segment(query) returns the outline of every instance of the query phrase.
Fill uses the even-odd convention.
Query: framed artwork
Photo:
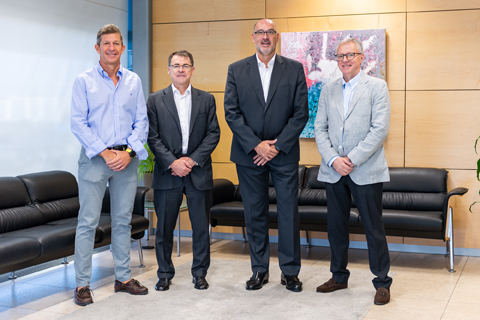
[[[323,86],[329,82],[343,76],[338,67],[335,56],[338,43],[348,37],[355,38],[362,42],[365,58],[361,67],[363,71],[369,75],[377,77],[385,80],[385,42],[386,36],[385,29],[366,29],[364,30],[324,31],[316,32],[305,32],[281,33],[281,55],[298,61],[303,64],[308,88],[309,119],[300,137],[305,138],[314,138],[314,123],[317,111],[319,97]]]

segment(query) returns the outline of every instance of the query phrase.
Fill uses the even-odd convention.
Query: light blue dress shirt
[[[344,124],[348,112],[351,101],[355,92],[356,87],[358,84],[360,78],[361,70],[356,76],[349,81],[347,82],[342,78],[343,87],[342,92],[343,96],[344,116],[343,114]],[[333,163],[336,159],[340,157],[341,156],[333,156],[328,163],[328,166],[331,167]],[[343,146],[344,137],[342,132],[342,144]]]
[[[134,73],[120,66],[118,73],[119,80],[116,87],[113,81],[103,69],[99,63],[97,66],[82,73],[75,79],[72,93],[71,116],[71,130],[85,149],[87,157],[91,159],[109,147],[120,145],[127,145],[136,152],[138,158],[142,160],[147,158],[148,154],[144,147],[148,134],[148,122],[146,106],[140,78]]]

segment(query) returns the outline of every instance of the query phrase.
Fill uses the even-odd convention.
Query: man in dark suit
[[[282,273],[281,282],[289,290],[297,292],[302,291],[302,284],[298,278],[301,264],[298,210],[298,165],[300,154],[299,137],[308,119],[308,102],[306,81],[302,63],[277,55],[275,51],[279,36],[273,21],[264,18],[255,24],[252,39],[256,48],[257,54],[229,65],[224,104],[226,120],[233,133],[231,152],[231,159],[236,165],[243,201],[253,275],[246,285],[246,290],[258,290],[269,280],[269,230],[268,217],[269,203],[268,186],[270,173],[277,195],[278,237],[278,258]]]
[[[210,264],[209,225],[210,191],[213,187],[211,155],[219,141],[220,131],[216,115],[216,106],[214,96],[209,93],[193,88],[189,82],[195,70],[193,56],[188,51],[176,51],[168,57],[168,73],[173,81],[171,86],[151,94],[147,102],[147,106],[150,128],[148,144],[155,157],[155,165],[152,183],[154,191],[154,204],[158,220],[156,232],[156,254],[158,265],[157,273],[159,280],[154,288],[158,291],[168,290],[175,271],[171,257],[173,245],[173,234],[183,196],[186,195],[189,215],[192,227],[193,262],[191,271],[195,288],[201,290],[209,287],[205,277]]]
[[[390,120],[390,103],[388,87],[385,81],[367,75],[360,70],[364,57],[362,42],[356,39],[348,38],[338,43],[337,52],[338,67],[344,76],[329,83],[322,88],[315,123],[315,136],[318,149],[322,157],[318,180],[326,183],[328,215],[328,237],[332,251],[331,266],[332,278],[317,288],[317,292],[325,293],[347,288],[350,273],[347,268],[349,239],[349,223],[352,194],[365,230],[369,254],[370,269],[377,277],[372,281],[377,292],[373,301],[380,306],[389,302],[392,279],[388,275],[390,264],[389,253],[382,218],[382,200],[383,182],[389,181],[388,166],[385,157],[383,145],[388,133]]]

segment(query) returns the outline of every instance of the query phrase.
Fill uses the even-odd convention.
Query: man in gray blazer
[[[298,278],[301,263],[298,209],[298,164],[300,156],[299,136],[308,119],[308,98],[306,81],[302,63],[275,54],[275,49],[279,36],[273,21],[264,18],[255,24],[252,39],[258,53],[229,65],[224,102],[226,120],[233,133],[231,152],[231,159],[236,165],[244,208],[245,220],[249,241],[251,263],[253,274],[246,284],[246,290],[258,290],[269,280],[269,195],[268,191],[270,174],[276,192],[278,225],[278,255],[280,267],[282,271],[281,282],[289,290],[297,292],[302,290],[302,284]]]
[[[343,77],[329,83],[322,88],[315,123],[315,136],[318,149],[322,157],[318,180],[326,183],[328,218],[328,237],[332,251],[331,266],[332,278],[317,288],[317,292],[330,292],[348,287],[349,273],[347,266],[348,260],[349,230],[348,226],[352,195],[357,207],[366,235],[369,254],[370,269],[376,277],[372,282],[377,291],[374,300],[375,304],[381,305],[389,302],[392,279],[388,275],[390,264],[389,253],[382,218],[382,196],[383,182],[389,181],[388,165],[385,158],[383,145],[388,133],[390,118],[390,104],[388,87],[385,81],[367,75],[361,71],[361,64],[364,60],[363,47],[359,40],[348,38],[339,43],[336,57]]]
[[[210,264],[209,227],[210,192],[213,187],[211,156],[219,141],[220,131],[216,115],[216,106],[213,94],[193,88],[189,82],[195,70],[193,57],[188,51],[176,51],[168,57],[168,72],[172,80],[172,85],[151,94],[147,102],[147,107],[150,129],[147,143],[155,157],[155,165],[152,183],[154,191],[154,204],[158,220],[156,232],[156,254],[158,265],[157,273],[159,280],[154,288],[158,291],[168,290],[175,271],[171,257],[173,245],[173,234],[184,193],[186,195],[189,215],[192,227],[193,264],[191,269],[194,287],[201,290],[209,287],[205,277]]]

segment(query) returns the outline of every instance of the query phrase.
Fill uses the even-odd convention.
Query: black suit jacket
[[[153,93],[148,97],[147,108],[150,127],[148,144],[155,157],[155,165],[152,183],[152,188],[165,190],[181,186],[182,178],[172,175],[169,167],[174,161],[182,156],[182,138],[180,122],[175,103],[171,85],[166,88]],[[216,115],[216,107],[214,95],[191,87],[192,102],[190,126],[190,132],[187,156],[192,158],[197,164],[190,173],[193,184],[198,190],[207,190],[213,188],[213,182],[211,156],[219,141],[220,131]]]
[[[231,150],[231,161],[244,166],[255,166],[253,158],[257,153],[253,150],[261,141],[278,139],[276,145],[282,150],[270,163],[279,165],[298,162],[300,157],[299,137],[308,119],[308,96],[305,76],[302,64],[294,60],[277,55],[274,64],[267,101],[265,102],[256,56],[254,55],[229,65],[225,94],[224,106],[225,110],[225,118],[233,133],[233,138]]]

